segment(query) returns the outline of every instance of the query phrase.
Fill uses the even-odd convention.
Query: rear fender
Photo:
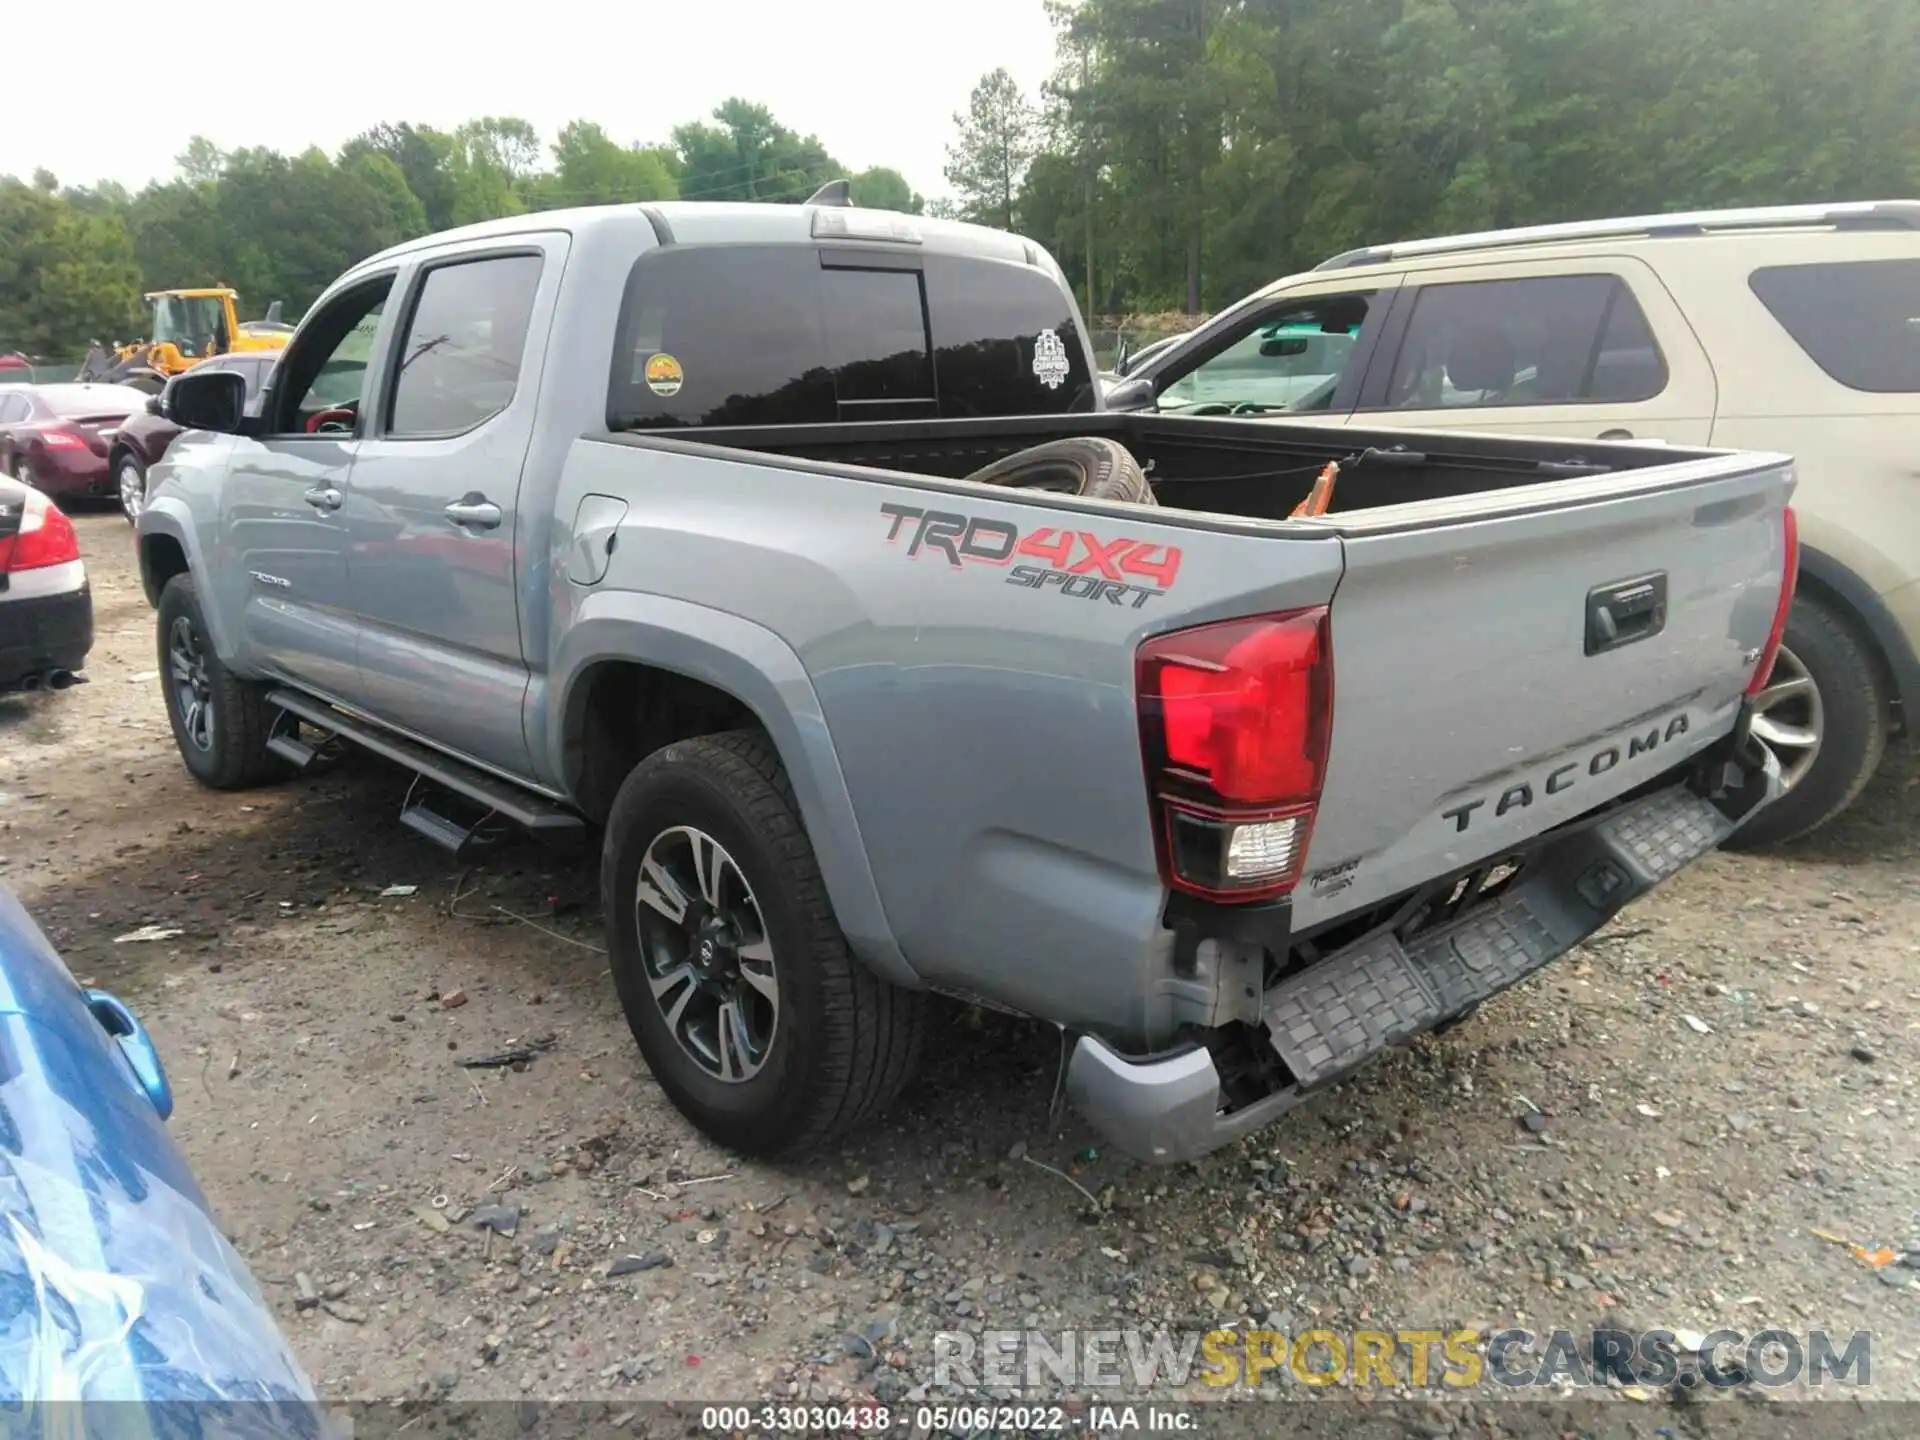
[[[776,633],[741,617],[664,596],[624,592],[596,593],[580,603],[555,651],[547,706],[535,705],[529,716],[530,746],[573,799],[580,769],[579,741],[588,687],[581,682],[594,665],[608,661],[639,663],[674,672],[732,695],[752,711],[769,735],[785,767],[839,924],[854,951],[879,977],[915,988],[920,982],[898,947],[879,895],[842,769],[811,680],[797,654]]]

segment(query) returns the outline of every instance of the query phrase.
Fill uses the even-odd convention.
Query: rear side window
[[[1612,275],[1579,275],[1433,285],[1421,290],[1390,379],[1386,405],[1402,409],[1516,407],[1589,403],[1629,403],[1653,398],[1666,387],[1667,370],[1645,316],[1627,286]]]
[[[623,300],[609,393],[608,420],[613,429],[780,425],[892,419],[1053,413],[1091,405],[1091,378],[1070,303],[1051,279],[1027,267],[942,256],[924,256],[924,269],[860,268],[854,256],[825,267],[814,246],[662,248],[636,261]]]
[[[1853,390],[1876,393],[1920,392],[1920,260],[1901,260],[1846,262],[1763,268],[1752,273],[1749,283],[1756,296],[1799,346],[1831,379]]]
[[[447,436],[467,432],[507,409],[515,392],[543,261],[539,255],[513,255],[450,263],[428,270],[419,289],[401,348],[386,434],[392,438]]]

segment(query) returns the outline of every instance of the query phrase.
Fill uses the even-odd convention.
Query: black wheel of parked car
[[[209,640],[204,614],[192,577],[181,573],[167,582],[157,608],[158,661],[168,717],[178,749],[189,772],[202,784],[217,790],[245,789],[280,774],[282,763],[265,748],[274,713],[266,700],[267,686],[235,677],[222,663]]]
[[[1879,768],[1889,733],[1888,688],[1871,648],[1852,623],[1821,598],[1803,592],[1794,601],[1773,673],[1757,701],[1754,733],[1779,759],[1785,784],[1782,795],[1733,836],[1727,849],[1749,850],[1797,838],[1827,823],[1851,804]]]
[[[1010,487],[1040,489],[1098,499],[1148,505],[1158,503],[1139,464],[1124,445],[1099,437],[1073,437],[1030,447],[965,476],[969,481]]]
[[[146,470],[138,456],[129,451],[122,451],[114,459],[114,471],[121,507],[130,523],[136,522],[145,505],[146,483]]]
[[[677,1107],[707,1136],[743,1154],[768,1157],[815,1149],[878,1113],[909,1080],[924,1039],[926,997],[890,985],[869,972],[851,953],[838,926],[783,766],[767,736],[748,729],[672,744],[640,763],[622,784],[607,823],[600,874],[611,969],[630,1028],[655,1079]]]

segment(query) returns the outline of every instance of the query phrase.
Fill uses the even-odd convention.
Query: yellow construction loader
[[[157,393],[166,380],[217,354],[276,352],[284,348],[294,328],[281,322],[279,301],[274,303],[262,321],[239,322],[236,291],[226,287],[159,290],[145,295],[151,314],[148,340],[120,346],[93,345],[76,380],[130,385]]]

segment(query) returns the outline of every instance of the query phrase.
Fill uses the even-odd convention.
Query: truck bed
[[[1428,514],[1435,502],[1504,492],[1585,477],[1612,475],[1721,456],[1722,452],[1619,442],[1591,442],[1451,432],[1446,434],[1138,413],[1101,413],[1006,419],[711,429],[648,433],[643,439],[672,446],[684,443],[763,453],[825,465],[956,480],[1026,447],[1070,436],[1108,437],[1126,446],[1145,470],[1161,505],[1205,516],[1282,521],[1307,493],[1327,460],[1363,455],[1359,464],[1344,464],[1329,515],[1346,518],[1385,508],[1420,504]],[[1513,497],[1517,508],[1560,499],[1556,496]]]

